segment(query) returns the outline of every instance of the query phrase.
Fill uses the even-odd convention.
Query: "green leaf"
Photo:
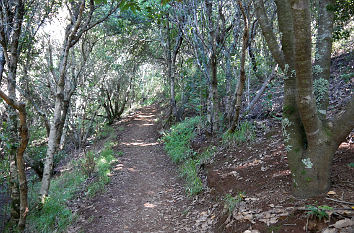
[[[107,0],[94,0],[95,4],[103,4],[101,3],[107,4]]]

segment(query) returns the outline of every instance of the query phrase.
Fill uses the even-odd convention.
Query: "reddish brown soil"
[[[335,211],[326,222],[308,218],[304,209],[308,205],[318,206],[325,205],[338,209],[348,208],[348,205],[330,200],[326,198],[354,202],[354,168],[347,166],[354,161],[354,144],[343,143],[336,154],[333,163],[331,182],[335,194],[304,200],[296,199],[291,193],[291,177],[288,165],[279,123],[267,121],[267,127],[258,130],[256,141],[240,144],[226,145],[215,139],[209,139],[204,135],[199,135],[192,143],[194,150],[202,151],[211,144],[216,145],[216,153],[200,172],[205,184],[204,192],[192,198],[187,197],[183,185],[183,180],[179,177],[176,165],[172,164],[158,140],[158,128],[156,120],[159,113],[155,107],[148,107],[127,118],[116,125],[120,145],[117,150],[123,151],[123,155],[115,165],[110,184],[106,186],[104,191],[91,200],[85,202],[79,210],[79,219],[77,223],[70,231],[75,232],[221,232],[244,232],[251,229],[261,232],[307,232],[319,232],[340,219],[353,216],[353,211],[341,212]],[[289,213],[285,216],[273,215],[278,218],[276,223],[265,223],[254,215],[252,220],[245,219],[237,220],[238,212],[229,213],[225,210],[224,201],[226,194],[237,196],[240,192],[244,195],[241,206],[237,206],[235,210],[242,208],[244,212],[263,213],[281,210],[285,210]],[[118,129],[124,127],[123,131]]]
[[[76,226],[71,230],[75,232],[171,232],[200,232],[193,216],[198,217],[199,211],[194,211],[189,207],[192,201],[186,197],[182,179],[179,176],[175,166],[164,152],[162,144],[157,140],[158,136],[156,125],[157,111],[155,107],[147,107],[119,123],[117,130],[119,136],[118,138],[120,146],[117,148],[123,152],[123,156],[118,158],[118,162],[114,167],[110,183],[106,186],[104,191],[79,210],[80,217]],[[123,126],[125,130],[118,130],[122,128]]]
[[[314,220],[307,221],[307,212],[302,209],[307,205],[311,205],[315,206],[326,205],[335,208],[352,208],[347,204],[342,204],[325,198],[341,200],[354,203],[354,168],[349,167],[349,163],[352,163],[354,159],[354,144],[343,143],[335,155],[333,163],[331,182],[332,184],[331,190],[336,194],[329,196],[325,196],[304,200],[296,199],[291,193],[291,174],[288,167],[286,155],[280,134],[281,130],[280,125],[274,125],[270,132],[266,134],[259,134],[255,142],[244,145],[232,145],[227,148],[221,149],[215,156],[214,161],[207,166],[207,178],[209,186],[213,195],[218,196],[220,201],[227,193],[236,196],[241,192],[248,198],[255,199],[251,201],[244,201],[246,206],[245,210],[253,212],[263,212],[289,208],[289,216],[280,216],[277,223],[268,225],[255,217],[251,221],[246,219],[237,220],[234,211],[232,215],[225,212],[221,206],[216,214],[219,217],[214,229],[215,232],[243,232],[246,230],[255,229],[261,232],[305,232],[306,224],[308,232],[319,232],[337,220],[344,217],[333,214],[331,220],[326,222]],[[349,210],[345,217],[353,217],[354,211]]]

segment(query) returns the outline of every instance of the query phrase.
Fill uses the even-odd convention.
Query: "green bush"
[[[97,139],[104,139],[108,137],[113,134],[114,134],[114,129],[113,127],[109,125],[105,125],[97,134]]]
[[[43,208],[36,208],[32,211],[30,213],[27,220],[28,225],[27,227],[27,231],[32,232],[38,232],[47,233],[56,231],[57,232],[65,232],[66,228],[70,225],[74,217],[69,208],[67,207],[66,202],[74,197],[81,187],[82,182],[87,178],[82,174],[80,170],[74,170],[72,171],[63,173],[61,176],[52,179],[48,197],[42,207]],[[37,194],[41,183],[36,183],[30,190],[29,196],[30,204],[33,208],[33,204],[37,203]]]
[[[112,163],[116,161],[112,147],[114,147],[116,143],[110,142],[106,142],[103,149],[102,150],[99,157],[95,159],[95,163],[97,168],[97,172],[98,176],[96,182],[93,183],[88,186],[87,195],[91,197],[92,197],[98,192],[103,189],[105,184],[107,184],[110,180],[109,176],[111,171]]]
[[[162,138],[165,144],[165,148],[167,152],[171,158],[173,162],[178,163],[180,167],[181,176],[185,178],[186,182],[186,190],[189,195],[193,195],[197,194],[203,190],[203,185],[201,180],[198,175],[201,164],[205,163],[213,155],[215,148],[208,148],[204,153],[198,154],[193,151],[190,146],[191,141],[195,136],[194,132],[196,127],[201,123],[201,117],[195,117],[193,118],[189,118],[178,124],[172,127],[170,131]]]
[[[188,159],[182,164],[181,169],[181,174],[186,180],[186,190],[188,194],[193,195],[197,194],[202,191],[203,187],[202,181],[198,175],[198,171],[197,169],[199,162],[199,160]]]
[[[82,170],[85,175],[89,177],[91,176],[94,171],[96,165],[95,160],[95,155],[93,151],[87,151],[89,152],[85,153],[85,157],[83,163]]]
[[[333,210],[333,208],[326,205],[315,207],[317,206],[307,205],[306,207],[308,211],[307,214],[307,215],[311,217],[318,218],[320,220],[324,219],[328,219],[329,217],[328,213],[325,211],[329,211]]]
[[[192,156],[192,150],[190,147],[190,143],[195,135],[194,131],[196,127],[201,121],[201,117],[195,117],[191,118],[188,118],[176,125],[171,127],[170,131],[164,135],[163,140],[165,144],[165,148],[167,152],[171,158],[175,163],[179,163],[184,161],[188,159]]]
[[[224,197],[225,207],[226,208],[229,214],[231,214],[235,208],[238,203],[241,202],[244,196],[244,194],[240,192],[236,197],[235,195],[235,197],[230,194],[226,194],[225,199]]]
[[[95,158],[94,152],[90,151],[85,155],[85,158],[79,161],[73,161],[74,169],[65,172],[60,176],[52,179],[48,197],[41,208],[33,208],[37,202],[38,198],[37,194],[40,187],[40,183],[36,183],[32,186],[30,186],[29,193],[30,208],[34,209],[30,213],[27,220],[28,225],[27,230],[29,232],[39,232],[43,233],[56,232],[65,232],[68,226],[71,224],[75,217],[67,206],[67,201],[73,199],[82,188],[82,184],[87,178],[92,169],[94,169],[97,175],[97,180],[88,186],[86,194],[91,197],[104,188],[104,185],[109,182],[109,176],[111,169],[111,165],[115,160],[113,148],[116,144],[112,142],[106,142],[98,157]]]
[[[238,128],[235,132],[231,134],[227,132],[223,134],[222,139],[223,143],[226,144],[231,144],[235,143],[238,144],[246,142],[253,141],[254,140],[256,136],[255,132],[254,127],[250,122],[246,121],[241,123],[240,124]]]

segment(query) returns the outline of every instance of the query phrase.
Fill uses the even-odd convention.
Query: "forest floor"
[[[192,143],[193,149],[199,153],[210,145],[215,145],[216,151],[210,161],[202,167],[200,174],[204,178],[205,190],[192,198],[186,195],[183,180],[178,173],[177,167],[166,154],[159,139],[159,125],[157,121],[161,111],[154,106],[141,109],[113,126],[117,132],[119,145],[116,149],[124,152],[114,166],[111,181],[104,190],[93,198],[84,201],[78,211],[78,221],[71,227],[70,232],[214,232],[313,232],[321,232],[327,228],[327,232],[353,232],[353,213],[351,204],[354,200],[354,168],[349,164],[353,163],[354,148],[353,144],[343,143],[335,155],[331,179],[332,185],[331,192],[323,196],[305,200],[297,199],[291,195],[291,177],[281,134],[281,126],[279,122],[258,122],[257,138],[251,143],[224,145],[214,138],[196,137]],[[319,221],[317,218],[308,216],[308,205],[313,207],[326,206],[334,209],[326,211],[330,218]],[[234,205],[231,211],[227,211],[230,205]],[[233,199],[226,199],[227,195]]]
[[[157,128],[158,110],[154,107],[145,107],[121,121],[113,127],[117,130],[119,144],[118,149],[124,153],[118,158],[118,162],[114,165],[110,183],[105,186],[105,190],[90,200],[86,200],[78,211],[79,215],[78,222],[69,230],[73,232],[202,232],[195,223],[195,219],[202,215],[202,210],[190,210],[193,200],[186,196],[183,181],[178,174],[176,167],[165,153],[162,144],[158,139],[159,135]]]

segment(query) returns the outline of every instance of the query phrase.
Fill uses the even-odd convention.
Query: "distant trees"
[[[66,134],[75,135],[80,149],[89,137],[96,132],[98,126],[102,125],[103,119],[97,122],[97,118],[103,110],[99,88],[94,85],[110,87],[115,81],[114,77],[110,77],[111,81],[106,83],[101,74],[95,74],[95,68],[105,66],[101,63],[111,62],[111,66],[105,70],[100,70],[104,73],[114,70],[114,65],[119,63],[117,54],[116,61],[108,61],[100,58],[100,51],[94,49],[95,44],[114,35],[112,28],[97,30],[90,34],[96,26],[108,20],[114,12],[116,21],[113,27],[122,28],[121,22],[130,20],[128,16],[121,17],[123,10],[128,11],[136,10],[136,5],[127,1],[113,1],[109,3],[102,1],[67,1],[60,3],[53,1],[27,1],[15,0],[11,1],[0,1],[0,101],[0,107],[6,105],[6,113],[0,112],[1,120],[7,117],[7,122],[1,122],[0,135],[1,152],[9,158],[0,163],[10,167],[8,171],[2,171],[9,179],[9,187],[11,198],[11,219],[13,223],[17,223],[20,230],[24,230],[26,217],[28,213],[26,173],[26,165],[34,168],[42,180],[40,192],[40,198],[43,204],[48,193],[56,155],[64,147]],[[120,116],[126,107],[137,69],[136,65],[134,69],[120,70],[127,74],[119,79],[121,87],[116,96],[110,96],[112,102],[118,102],[117,96],[124,95],[124,100],[117,114],[110,119],[111,122]],[[39,144],[36,140],[40,141],[41,146],[48,136],[45,160],[40,153],[24,152],[29,141],[31,150]],[[47,18],[55,19],[58,33],[63,22],[67,23],[63,31],[63,35],[49,35]],[[84,97],[95,88],[98,90],[89,98]]]

